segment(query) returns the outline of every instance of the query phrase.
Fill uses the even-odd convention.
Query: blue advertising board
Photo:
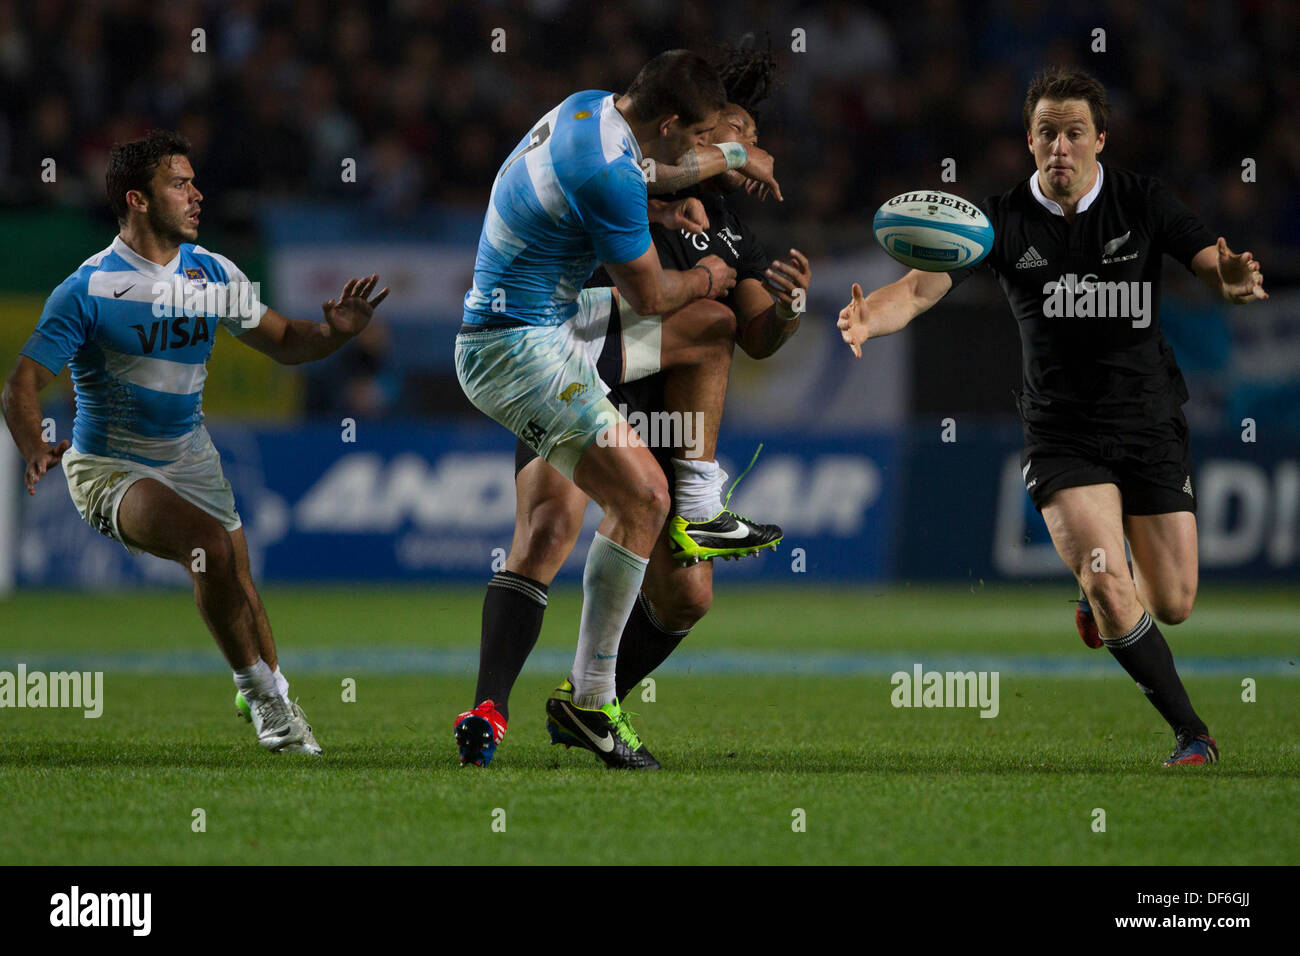
[[[511,541],[515,517],[513,437],[497,426],[454,427],[423,424],[374,424],[363,421],[352,425],[319,423],[282,428],[213,426],[210,430],[236,494],[256,578],[269,581],[484,581],[501,565]],[[778,552],[724,565],[720,573],[732,579],[879,580],[887,578],[897,489],[896,440],[890,435],[811,437],[802,435],[725,434],[718,457],[733,478],[743,470],[761,440],[765,448],[732,500],[733,507],[760,520],[782,523],[787,537]],[[156,558],[130,558],[118,544],[95,533],[78,518],[61,475],[56,472],[22,508],[19,586],[117,587],[133,583],[185,583],[183,569]],[[587,546],[600,514],[591,504],[583,536],[560,577],[579,580]]]

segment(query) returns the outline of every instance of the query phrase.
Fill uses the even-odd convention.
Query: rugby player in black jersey
[[[675,409],[673,373],[658,369],[683,365],[682,353],[696,354],[700,360],[688,365],[725,392],[734,344],[756,359],[772,355],[797,328],[796,289],[806,296],[811,279],[807,258],[792,248],[789,261],[769,260],[760,241],[731,210],[723,195],[743,188],[762,198],[780,187],[730,169],[698,185],[660,197],[678,213],[675,223],[665,215],[650,230],[664,268],[686,270],[713,254],[736,270],[736,286],[725,300],[700,300],[672,316],[640,316],[617,304],[605,315],[582,316],[580,337],[591,342],[602,380],[611,385],[609,400],[628,415]],[[517,521],[505,569],[494,576],[485,597],[476,707],[457,716],[454,728],[462,764],[488,765],[505,732],[509,693],[540,632],[549,584],[573,549],[581,528],[588,497],[520,441],[516,448]],[[709,541],[676,516],[666,525],[652,552],[643,587],[619,642],[615,693],[620,700],[665,660],[709,608],[713,599],[711,560],[692,560],[692,544]],[[719,72],[731,100],[720,114],[713,138],[715,143],[740,143],[757,155],[757,128],[750,110],[735,100],[754,106],[770,91],[774,68],[770,54],[734,50]],[[692,465],[682,448],[652,447],[674,493],[677,472]],[[547,724],[553,743],[592,747],[561,729],[548,715]],[[754,550],[776,546],[781,529],[769,525],[770,533]],[[693,504],[674,498],[675,515],[691,517]],[[567,680],[558,687],[549,704],[572,693]],[[612,285],[600,269],[588,284]],[[664,178],[679,176],[676,166],[659,171]],[[713,513],[716,503],[703,503],[704,512]],[[709,455],[717,434],[707,437]]]
[[[1108,101],[1102,84],[1081,71],[1048,70],[1032,80],[1022,116],[1036,171],[1028,181],[981,204],[995,230],[994,248],[983,263],[995,274],[1020,325],[1024,389],[1015,391],[1026,442],[1021,462],[1027,491],[1041,512],[1058,553],[1082,586],[1076,624],[1089,647],[1106,646],[1176,733],[1176,750],[1164,765],[1214,763],[1218,747],[1188,699],[1157,621],[1172,625],[1189,617],[1197,589],[1197,535],[1187,426],[1181,407],[1189,395],[1158,321],[1161,256],[1168,253],[1231,304],[1244,304],[1266,298],[1259,264],[1248,251],[1236,255],[1158,180],[1098,162],[1106,141]],[[943,273],[915,271],[865,297],[857,283],[837,325],[857,357],[865,340],[898,331],[976,270]],[[1131,573],[1124,554],[1126,538],[1133,557]]]

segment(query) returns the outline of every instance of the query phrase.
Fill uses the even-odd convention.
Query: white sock
[[[253,664],[245,668],[233,671],[234,681],[239,691],[247,699],[256,697],[261,698],[277,695],[278,691],[274,674],[264,660],[260,656]]]
[[[280,695],[288,702],[290,701],[289,694],[289,683],[281,671],[277,662],[277,666],[274,671],[273,675],[277,689]]]
[[[691,521],[706,521],[716,516],[722,509],[722,488],[728,476],[715,461],[673,459],[672,463],[675,477],[674,497],[675,513]]]
[[[648,561],[597,532],[588,553],[583,576],[583,601],[578,646],[573,668],[574,702],[576,706],[589,709],[598,708],[614,700],[616,660],[620,639],[641,587]]]

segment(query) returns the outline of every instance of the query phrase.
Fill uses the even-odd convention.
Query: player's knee
[[[1195,590],[1189,590],[1170,595],[1163,595],[1154,601],[1150,610],[1152,614],[1160,623],[1168,625],[1176,625],[1182,623],[1190,617],[1195,599]]]
[[[735,314],[732,309],[723,303],[712,299],[700,299],[692,306],[700,311],[702,332],[700,339],[712,345],[715,351],[730,354],[734,347],[737,325]]]
[[[1113,574],[1086,572],[1080,576],[1080,582],[1095,614],[1112,620],[1124,617],[1127,610],[1137,596],[1131,579]]]
[[[662,526],[668,515],[671,502],[666,479],[657,466],[653,471],[636,477],[620,489],[610,505],[619,522],[654,531]]]
[[[694,627],[708,612],[711,607],[713,596],[711,584],[702,583],[673,588],[671,595],[661,602],[655,602],[655,610],[662,624],[670,631],[684,631]]]
[[[198,530],[194,536],[194,542],[188,554],[182,554],[179,559],[184,564],[188,563],[193,572],[217,572],[235,574],[235,549],[229,533],[219,524],[213,522]]]

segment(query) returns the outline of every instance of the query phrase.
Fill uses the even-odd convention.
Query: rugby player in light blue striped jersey
[[[90,526],[121,543],[132,555],[146,552],[181,563],[191,575],[198,609],[234,673],[237,710],[254,724],[260,745],[274,753],[321,753],[301,708],[290,700],[266,613],[251,578],[246,541],[230,485],[203,422],[202,390],[218,327],[284,365],[323,359],[364,329],[388,289],[369,299],[379,276],[350,279],[338,300],[323,303],[324,322],[289,319],[261,303],[255,287],[229,259],[196,245],[202,196],[195,185],[187,141],[176,133],[154,130],[141,140],[113,145],[106,174],[107,196],[120,225],[120,234],[54,290],[3,389],[3,410],[10,431],[26,463],[25,484],[31,494],[48,469],[61,462],[73,502]],[[77,394],[72,438],[52,446],[43,436],[39,394],[67,365]]]

